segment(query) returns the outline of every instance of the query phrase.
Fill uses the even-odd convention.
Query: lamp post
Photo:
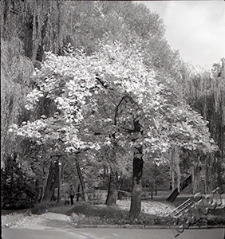
[[[61,166],[62,166],[61,162],[58,162],[58,171],[59,169],[58,173],[59,171],[58,184],[58,203],[60,203],[61,199]]]

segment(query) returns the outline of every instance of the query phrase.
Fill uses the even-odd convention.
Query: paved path
[[[175,237],[170,229],[149,229],[127,228],[73,228],[70,222],[71,218],[65,215],[58,213],[53,213],[51,212],[40,215],[23,216],[22,213],[19,218],[18,223],[10,225],[9,224],[9,228],[2,228],[2,239],[174,239]],[[187,229],[176,238],[179,239],[225,239],[225,228],[217,228],[213,229]],[[7,217],[1,222],[6,226],[7,221]]]
[[[49,228],[44,228],[34,229],[20,228],[7,228],[3,229],[2,234],[2,239],[175,239],[170,229],[128,229],[112,228],[108,229],[104,228]],[[225,239],[225,228],[218,228],[216,229],[188,229],[175,238],[179,239]]]

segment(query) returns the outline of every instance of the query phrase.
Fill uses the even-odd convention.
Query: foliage
[[[155,185],[157,185],[157,188],[158,190],[163,189],[169,189],[169,185],[168,183],[170,182],[169,167],[168,163],[164,163],[158,164],[156,162],[152,161],[149,161],[145,162],[143,173],[143,183],[142,183],[144,187],[151,187]]]
[[[22,45],[21,41],[17,38],[13,38],[9,41],[5,41],[1,38],[1,49],[2,53],[1,62],[1,120],[1,158],[2,166],[4,166],[5,160],[6,157],[15,151],[16,147],[15,138],[7,133],[9,126],[13,123],[20,123],[20,118],[27,118],[27,113],[24,108],[27,93],[29,92],[29,88],[30,84],[29,78],[33,71],[33,67],[31,62],[27,58],[22,55]]]
[[[74,138],[78,132],[74,125],[77,124],[83,120],[82,109],[85,114],[85,99],[102,90],[96,77],[96,72],[101,77],[109,75],[114,75],[115,79],[111,82],[104,82],[105,85],[109,84],[118,85],[122,85],[118,78],[123,74],[124,79],[122,83],[127,93],[130,92],[135,85],[131,85],[132,80],[142,77],[144,83],[136,81],[136,88],[139,89],[138,84],[145,84],[147,77],[150,74],[144,72],[144,66],[141,67],[141,60],[139,68],[132,66],[132,63],[127,62],[127,65],[118,67],[120,63],[111,64],[111,59],[114,57],[109,54],[119,54],[114,56],[117,60],[123,62],[126,57],[128,62],[128,50],[123,57],[119,52],[120,47],[116,45],[117,49],[113,52],[110,48],[101,49],[106,52],[104,56],[102,51],[99,55],[94,55],[90,57],[86,57],[82,54],[75,57],[57,57],[49,53],[43,66],[41,72],[37,72],[37,83],[39,90],[35,89],[28,96],[28,101],[27,108],[31,109],[39,97],[46,95],[47,98],[53,98],[59,112],[57,116],[44,119],[44,116],[34,122],[28,123],[19,129],[18,133],[21,134],[26,131],[28,137],[32,137],[31,133],[37,138],[41,138],[41,132],[45,130],[47,125],[52,125],[53,129],[48,127],[47,130],[52,130],[53,134],[46,134],[45,138],[42,138],[42,141],[53,138],[60,139],[60,129],[57,133],[57,127],[63,123],[64,125],[61,131],[66,131],[64,132],[66,143],[72,145],[74,142],[75,148],[80,148],[78,138]],[[93,110],[96,104],[95,100],[90,101],[88,106],[92,105]],[[141,88],[139,92],[135,93],[139,96],[140,103],[144,97],[140,97]],[[36,131],[30,130],[36,127]],[[56,121],[57,125],[53,126]],[[156,86],[153,90],[157,90]],[[136,64],[138,60],[136,57]]]
[[[36,194],[35,190],[33,186],[33,179],[30,175],[29,177],[25,171],[24,173],[23,167],[22,169],[20,163],[18,160],[17,156],[13,156],[13,158],[9,158],[8,157],[6,166],[4,170],[2,168],[1,181],[1,189],[3,197],[3,208],[23,208],[32,207],[35,201]]]
[[[93,132],[88,133],[89,129],[76,127],[83,122],[93,126],[84,116],[90,114],[90,108],[92,112],[98,112],[99,120],[92,116],[92,120],[98,123],[94,125],[100,127],[104,126],[105,132],[101,134],[106,138],[119,130],[126,127],[109,123],[114,121],[114,113],[107,118],[103,118],[98,105],[100,103],[99,99],[105,91],[110,96],[114,95],[114,107],[120,103],[124,100],[125,102],[123,109],[126,113],[120,114],[121,119],[117,122],[130,122],[129,115],[133,115],[134,119],[139,118],[141,124],[145,131],[144,139],[146,151],[154,151],[154,147],[164,147],[164,153],[169,146],[168,143],[191,149],[199,148],[200,150],[213,151],[213,141],[208,140],[210,136],[207,130],[206,124],[199,114],[195,112],[187,105],[184,102],[178,103],[176,98],[171,100],[171,90],[166,89],[164,85],[156,81],[154,70],[148,69],[144,65],[139,51],[130,50],[119,43],[102,45],[100,51],[90,56],[80,53],[72,53],[71,56],[56,56],[50,53],[46,53],[46,59],[40,71],[36,69],[35,78],[37,87],[28,96],[28,103],[26,106],[29,110],[33,108],[40,98],[44,97],[54,100],[57,110],[53,116],[46,118],[43,116],[39,119],[33,122],[24,122],[24,126],[17,128],[19,126],[14,125],[18,135],[36,139],[38,143],[45,143],[51,140],[58,148],[65,144],[67,150],[75,151],[89,147],[95,148],[99,142],[94,143],[80,140],[79,135],[84,132],[86,136],[91,136]],[[115,97],[120,97],[121,102],[115,101]],[[103,145],[107,142],[101,138]],[[140,138],[136,143],[144,140]],[[121,132],[117,135],[123,137]],[[99,126],[98,121],[103,125]],[[163,138],[166,143],[162,143]],[[97,128],[94,131],[98,132]]]
[[[32,207],[31,212],[33,214],[41,215],[42,214],[48,212],[49,209],[56,206],[58,204],[55,202],[51,202],[49,203],[43,202],[36,204]]]
[[[1,9],[1,25],[3,26],[2,31],[2,35],[5,40],[9,40],[13,37],[17,37],[23,42],[24,46],[24,54],[35,62],[35,60],[41,61],[43,56],[44,50],[50,50],[58,54],[63,43],[62,34],[63,29],[61,23],[61,1],[45,1],[43,0],[39,1],[35,0],[19,1],[8,1],[4,0],[1,4],[2,8]]]
[[[109,156],[105,157],[99,161],[100,158],[90,157],[85,163],[82,159],[83,173],[87,176],[87,162],[91,161],[93,165],[109,165],[111,169],[125,173],[130,167],[119,167],[119,165],[129,165],[129,158],[132,157],[134,147],[144,145],[144,159],[148,160],[149,156],[155,154],[162,159],[162,154],[175,145],[191,150],[199,149],[208,152],[216,150],[213,140],[210,141],[210,135],[207,130],[206,123],[199,114],[195,112],[185,103],[184,99],[178,103],[179,96],[172,97],[171,79],[167,75],[158,80],[160,74],[144,65],[141,50],[131,50],[118,42],[102,44],[99,51],[90,56],[78,51],[69,53],[65,56],[57,56],[47,52],[41,70],[36,69],[34,79],[36,87],[28,95],[26,109],[35,111],[35,107],[41,103],[40,99],[50,99],[56,109],[47,116],[43,115],[34,121],[23,122],[21,126],[13,125],[10,130],[23,137],[33,139],[38,145],[50,145],[51,152],[69,153],[79,153],[88,149],[100,150],[104,153],[108,146]],[[143,132],[138,134],[133,125],[135,121],[139,121]],[[169,78],[163,85],[165,77]]]
[[[109,167],[113,168],[120,174],[129,174],[134,148],[143,146],[143,160],[158,162],[169,162],[169,150],[178,147],[181,154],[180,149],[199,152],[205,154],[217,151],[216,141],[221,149],[221,134],[217,137],[215,132],[213,141],[210,137],[207,121],[209,117],[210,107],[206,108],[204,102],[204,111],[199,113],[194,110],[202,107],[195,104],[201,98],[207,101],[205,95],[213,95],[215,110],[223,120],[223,109],[221,105],[223,92],[223,82],[211,77],[208,73],[192,75],[192,69],[180,59],[179,52],[172,50],[164,37],[165,27],[157,14],[151,12],[141,4],[134,4],[130,2],[106,2],[102,1],[90,2],[32,1],[9,2],[3,1],[2,20],[4,26],[3,36],[5,40],[3,68],[7,79],[12,78],[20,85],[10,81],[9,86],[14,85],[17,98],[12,93],[6,83],[4,83],[3,105],[4,133],[8,131],[8,124],[12,125],[9,131],[16,133],[10,135],[9,141],[4,138],[3,149],[8,141],[12,142],[17,139],[34,150],[19,153],[24,156],[22,161],[29,162],[38,178],[43,176],[42,170],[47,164],[48,157],[57,153],[71,164],[78,160],[81,166],[87,181],[92,181],[87,177],[89,171],[95,172],[94,179],[99,173],[98,168]],[[22,53],[32,59],[35,65],[35,60],[42,61],[35,70],[32,79],[26,76],[31,74],[30,62]],[[24,107],[24,98],[19,96],[24,94],[24,87],[30,91],[26,99],[26,109],[17,110]],[[17,47],[15,57],[11,52],[15,43]],[[177,173],[179,174],[180,155],[178,155],[177,164]],[[22,111],[23,115],[18,119],[13,114],[17,115]],[[215,66],[214,75],[216,75],[219,67]],[[10,113],[11,105],[17,108]],[[38,160],[35,153],[40,154]],[[17,10],[17,15],[11,12]],[[18,71],[12,70],[17,66]],[[17,28],[15,23],[20,23]],[[135,129],[135,124],[140,126]],[[32,86],[32,90],[26,88]],[[11,59],[13,63],[10,68]],[[14,38],[14,43],[10,45]],[[212,123],[210,129],[212,133]]]
[[[217,63],[213,65],[212,71],[204,70],[196,73],[191,76],[188,82],[188,87],[189,86],[186,90],[186,94],[189,95],[189,102],[196,110],[200,112],[204,119],[208,120],[208,127],[213,139],[217,144],[219,149],[218,153],[214,155],[216,162],[209,164],[206,159],[205,164],[210,165],[210,170],[208,171],[214,172],[213,176],[215,177],[214,182],[216,181],[221,188],[224,182],[222,176],[224,173],[225,169],[223,165],[224,158],[225,142],[224,128],[225,122],[225,97],[224,99],[225,92],[224,59],[225,58],[221,59],[222,64]]]

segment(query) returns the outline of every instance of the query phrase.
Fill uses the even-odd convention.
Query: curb
[[[72,227],[79,228],[120,228],[137,229],[169,229],[171,228],[167,225],[132,225],[127,224],[123,225],[71,225]],[[221,228],[225,228],[225,225],[219,225],[199,226],[201,227],[197,226],[193,225],[194,226],[191,226],[187,229],[208,229]]]

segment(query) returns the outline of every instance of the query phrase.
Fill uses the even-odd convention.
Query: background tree
[[[52,51],[57,54],[61,52],[63,45],[62,30],[63,30],[61,22],[61,13],[62,1],[29,1],[31,0],[25,1],[13,1],[15,0],[9,1],[5,0],[1,2],[2,8],[2,16],[1,20],[2,24],[2,36],[5,40],[9,40],[13,37],[18,37],[23,44],[24,50],[24,55],[30,58],[35,64],[35,61],[42,61],[43,57],[44,51]]]

